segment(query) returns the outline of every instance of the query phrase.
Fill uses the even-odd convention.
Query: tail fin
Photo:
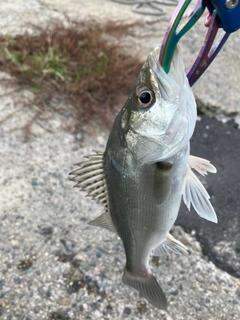
[[[130,273],[125,270],[122,279],[123,283],[139,291],[140,295],[148,300],[151,304],[157,308],[166,310],[167,308],[167,301],[165,295],[162,290],[159,284],[153,275],[149,275],[148,277],[139,277],[131,275]]]

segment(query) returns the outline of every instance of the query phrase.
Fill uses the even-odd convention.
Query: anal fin
[[[179,241],[176,239],[170,234],[168,234],[168,236],[153,250],[152,254],[155,256],[159,256],[168,255],[173,252],[174,253],[179,255],[188,253],[188,249]]]

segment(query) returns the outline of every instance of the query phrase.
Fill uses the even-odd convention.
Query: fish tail
[[[139,291],[140,295],[141,296],[145,298],[154,306],[159,309],[167,310],[167,301],[165,295],[156,279],[153,275],[149,274],[150,275],[146,277],[142,277],[136,276],[130,273],[125,269],[122,279],[123,283]]]

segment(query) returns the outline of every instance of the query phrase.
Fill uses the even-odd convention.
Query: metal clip
[[[192,0],[181,0],[174,13],[171,19],[164,37],[160,52],[159,61],[166,73],[169,72],[172,59],[176,46],[181,37],[188,32],[202,15],[207,5],[206,1],[199,0],[191,14],[182,22],[180,28],[179,25],[182,18],[191,1]],[[230,33],[223,34],[215,41],[216,36],[222,22],[219,17],[217,9],[213,9],[210,20],[209,28],[202,47],[195,62],[194,63],[187,76],[189,80],[190,86],[191,86],[195,83],[208,67],[214,59],[228,38]],[[226,0],[229,1],[240,1],[238,0]]]
[[[202,2],[202,0],[198,0],[197,4],[192,12],[182,23],[180,27],[179,26],[181,20],[189,5],[192,0],[181,0],[178,5],[171,19],[164,37],[161,48],[160,52],[159,61],[163,68],[166,73],[169,72],[172,59],[176,46],[181,37],[193,27],[193,26],[201,16],[205,9],[205,7]],[[178,27],[180,29],[177,31]]]
[[[231,33],[225,33],[223,32],[213,45],[213,43],[216,37],[219,27],[220,21],[216,14],[216,10],[214,10],[210,19],[211,19],[208,31],[206,35],[204,43],[200,51],[198,56],[190,70],[187,75],[189,81],[190,87],[196,82],[209,66],[219,52],[223,45],[224,45],[230,34]]]
[[[223,28],[224,32],[231,33],[237,31],[240,27],[240,1],[238,0],[212,0],[208,2],[206,2],[206,5],[211,14],[212,14],[214,10],[217,10],[217,15],[219,19],[220,22],[219,27]]]

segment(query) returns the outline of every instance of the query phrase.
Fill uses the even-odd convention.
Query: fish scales
[[[112,216],[113,221],[119,235],[123,242],[125,248],[128,271],[135,270],[135,273],[141,276],[145,275],[148,271],[146,267],[146,263],[152,250],[162,241],[171,228],[177,217],[177,212],[181,199],[181,185],[179,180],[173,185],[165,181],[169,185],[160,197],[156,191],[157,186],[155,184],[156,174],[162,175],[155,172],[160,170],[155,163],[149,166],[145,165],[141,168],[134,165],[130,173],[121,174],[114,164],[111,165],[111,161],[107,161],[107,179],[110,191],[109,196],[110,211],[115,212]],[[176,179],[180,177],[175,177],[179,172],[174,164],[168,171],[172,171],[169,176],[169,180]],[[178,199],[175,206],[172,206],[173,194],[178,194]],[[185,172],[182,172],[182,178],[183,180]],[[173,214],[169,213],[169,210],[172,210]],[[140,261],[144,262],[140,266]],[[124,173],[124,164],[122,164],[123,168]],[[138,260],[136,257],[138,254]]]
[[[84,162],[80,168],[72,172],[73,179],[82,190],[88,192],[97,202],[101,199],[106,211],[89,224],[99,226],[118,234],[122,241],[125,250],[126,260],[122,281],[135,289],[154,306],[161,309],[167,309],[167,300],[159,284],[151,272],[149,264],[150,255],[161,255],[173,252],[177,254],[187,253],[187,248],[169,233],[177,217],[182,197],[188,209],[192,204],[197,213],[203,218],[216,223],[217,219],[215,212],[209,200],[210,196],[193,172],[192,168],[204,176],[208,172],[216,173],[216,168],[207,160],[189,155],[190,149],[189,141],[193,133],[197,116],[195,100],[184,71],[184,66],[178,50],[175,51],[169,74],[165,74],[158,61],[159,48],[155,48],[150,54],[140,73],[132,92],[114,122],[104,153],[98,152],[94,155],[89,156],[89,162]]]

